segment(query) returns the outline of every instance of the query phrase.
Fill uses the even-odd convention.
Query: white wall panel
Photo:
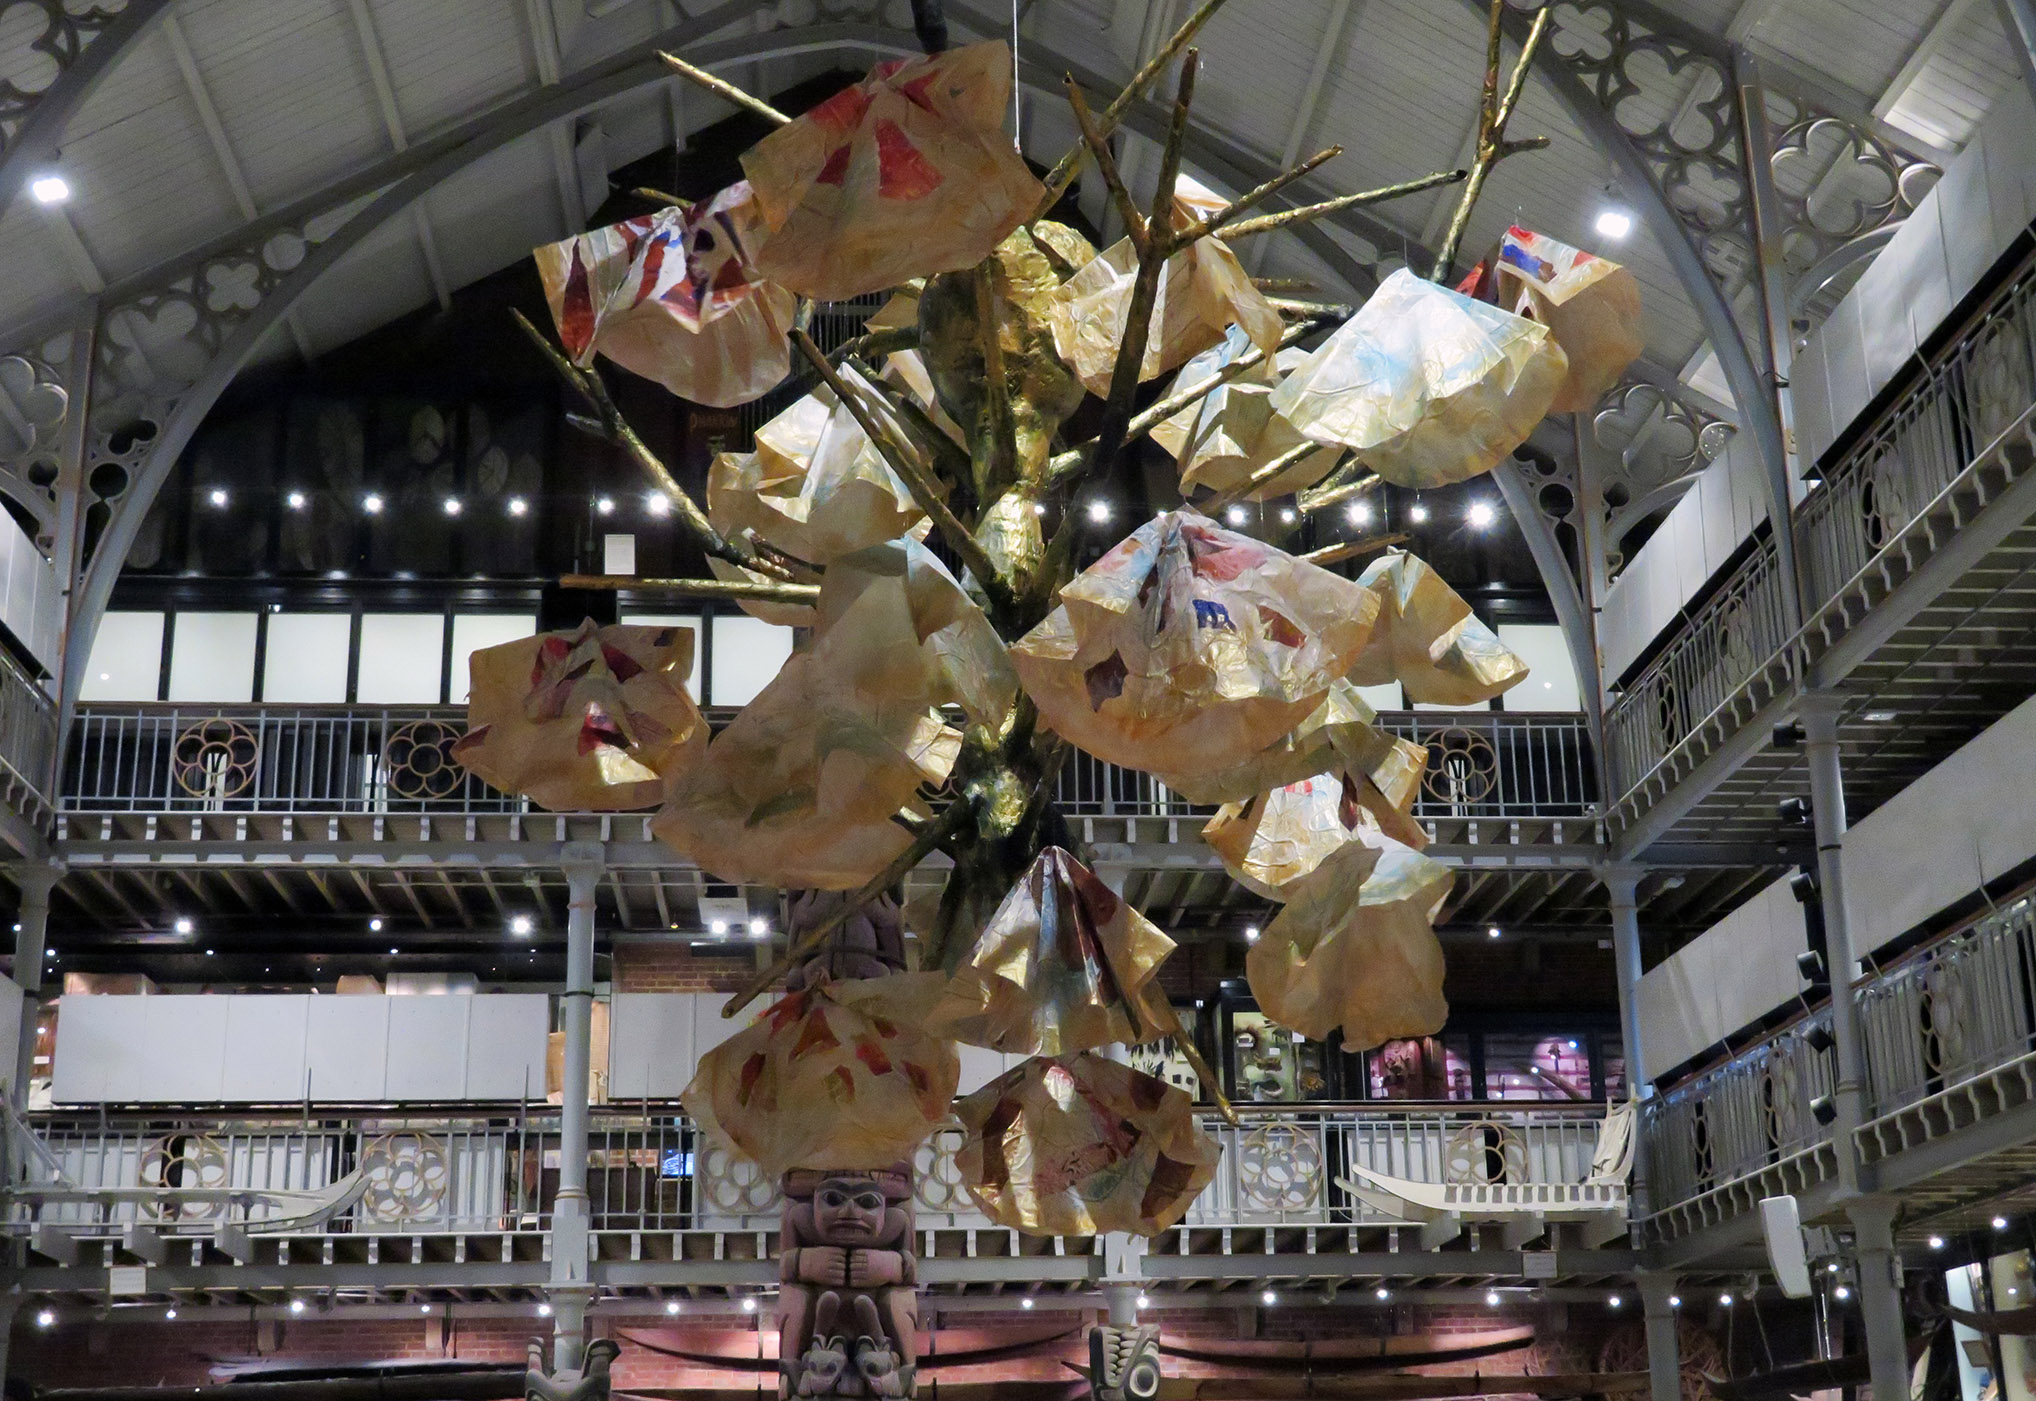
[[[1512,711],[1575,711],[1581,709],[1581,693],[1574,667],[1561,627],[1553,625],[1500,624],[1495,630],[1501,642],[1529,665],[1529,675],[1501,697],[1503,708]]]
[[[1958,300],[1973,288],[1994,260],[2000,230],[2014,222],[1998,218],[1991,207],[1986,155],[1979,144],[1995,138],[1983,128],[1965,159],[1952,161],[1932,191],[1930,202],[1938,225],[1938,237],[1945,251],[1951,296]],[[1972,149],[1979,149],[1978,159],[1970,158]]]
[[[398,1101],[424,1101],[464,1098],[466,1090],[465,1070],[470,996],[389,997],[389,1020],[386,1098]]]
[[[301,1099],[306,1094],[305,1057],[310,995],[235,995],[211,999],[226,1004],[223,1069],[219,1099],[232,1102],[275,1103]]]
[[[389,997],[357,996],[315,997],[309,1005],[306,1050],[311,1099],[320,1102],[378,1101],[385,1098],[389,1007]]]
[[[713,652],[709,682],[709,702],[716,706],[745,705],[774,678],[793,649],[793,631],[742,615],[723,615],[714,617]]]
[[[171,640],[172,653],[168,700],[207,703],[247,703],[252,697],[257,620],[255,613],[178,613]]]
[[[610,1000],[610,1042],[609,1095],[611,1100],[674,1098],[690,1083],[696,1063],[707,1048],[739,1027],[739,1022],[724,1022],[719,1015],[720,994],[616,993]]]
[[[545,1096],[547,1039],[550,1027],[550,998],[540,994],[491,994],[444,999],[466,1003],[469,1011],[464,1095],[468,1099],[502,1101],[542,1100]]]
[[[162,612],[110,612],[103,616],[95,637],[80,695],[82,701],[150,702],[159,699],[164,618]]]
[[[277,613],[269,616],[263,670],[263,700],[271,703],[334,704],[346,702],[352,620],[346,613]],[[182,622],[180,618],[177,645],[182,647]]]
[[[367,614],[362,617],[356,699],[363,704],[434,704],[440,697],[444,670],[445,618],[438,614]]]
[[[473,651],[503,644],[531,636],[536,632],[535,617],[528,615],[476,614],[454,616],[449,696],[452,703],[463,704],[468,700],[470,685],[469,659]]]
[[[1795,901],[1786,879],[1782,878],[1641,977],[1636,1004],[1646,1064],[1657,1075],[1691,1059],[1708,1047],[1745,1028],[1796,995],[1802,984],[1794,960],[1807,946],[1801,906]]]
[[[153,995],[133,999],[140,1016],[144,1061],[139,1098],[159,1102],[215,1102],[220,1099],[224,1078],[228,1000],[224,997],[201,995]]]
[[[53,1068],[52,1098],[57,1104],[137,1099],[142,1087],[142,1067],[146,1057],[145,1024],[137,998],[66,996],[59,998],[57,1043]]]
[[[688,694],[697,704],[701,698],[702,667],[704,658],[703,638],[700,616],[690,614],[648,614],[627,613],[619,615],[618,621],[622,624],[682,627],[692,632],[694,640],[690,670],[685,683]]]

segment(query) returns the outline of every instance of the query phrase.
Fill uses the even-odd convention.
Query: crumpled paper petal
[[[881,612],[893,624],[882,634],[873,629],[860,643],[870,652],[883,645],[892,673],[884,683],[893,694],[923,697],[927,705],[959,704],[973,722],[994,727],[1002,722],[1017,697],[1018,681],[1007,650],[993,625],[931,550],[908,537],[839,558],[826,570],[815,614],[815,629],[824,636],[840,626],[872,627],[869,620],[878,615],[867,595],[873,590],[890,590],[900,605]]]
[[[1404,268],[1388,277],[1369,300],[1271,394],[1271,407],[1311,440],[1348,446],[1382,479],[1409,488],[1437,487],[1487,473],[1519,445],[1547,413],[1566,372],[1566,359],[1546,327],[1422,279]]]
[[[1335,771],[1347,771],[1367,779],[1397,812],[1408,812],[1418,792],[1428,755],[1427,747],[1400,738],[1377,724],[1377,714],[1349,681],[1339,679],[1332,684],[1321,705],[1290,732],[1246,761],[1222,770],[1160,771],[1156,775],[1165,786],[1193,803],[1238,803],[1281,786]],[[1426,836],[1416,825],[1411,834],[1392,833],[1415,846],[1426,845]]]
[[[538,248],[534,256],[562,344],[577,365],[587,366],[597,352],[692,402],[728,408],[755,399],[786,379],[790,369],[789,333],[797,304],[791,292],[762,278],[751,258],[759,234],[749,185],[740,182],[705,202],[644,215]]]
[[[902,811],[921,821],[932,815],[917,790],[944,782],[959,752],[961,733],[939,722],[937,677],[918,661],[919,635],[905,589],[864,587],[845,604],[805,650],[793,654],[775,678],[709,744],[704,760],[669,786],[653,829],[658,837],[723,881],[836,890],[859,889],[909,846],[911,835],[891,818]]]
[[[1423,561],[1405,552],[1389,551],[1367,567],[1357,582],[1376,594],[1380,607],[1370,641],[1346,675],[1358,687],[1401,683],[1415,703],[1449,706],[1481,705],[1526,678],[1529,666],[1503,645],[1493,631],[1476,618],[1467,602]]]
[[[848,408],[823,386],[790,406],[757,431],[755,452],[718,454],[708,480],[707,505],[710,521],[727,536],[747,529],[793,557],[822,567],[839,557],[925,528],[926,517]],[[903,428],[853,365],[843,367],[843,378],[864,392],[862,402],[889,429],[905,436]]]
[[[700,1128],[758,1165],[773,1179],[793,1169],[873,1169],[910,1159],[918,1145],[948,1116],[959,1076],[959,1059],[952,1045],[922,1029],[928,979],[897,975],[880,979],[836,981],[787,995],[704,1056],[681,1100]]]
[[[1627,268],[1552,238],[1513,226],[1502,237],[1495,269],[1500,304],[1547,326],[1567,358],[1567,372],[1551,403],[1551,413],[1580,412],[1592,408],[1646,348],[1638,281]]]
[[[1440,1030],[1448,1014],[1443,992],[1444,958],[1432,924],[1454,881],[1450,868],[1381,835],[1372,835],[1373,851],[1356,842],[1333,852],[1246,954],[1247,974],[1254,998],[1272,1020],[1312,1039],[1323,1039],[1340,1026],[1346,1050],[1368,1049],[1394,1039],[1427,1036]]]
[[[1252,343],[1272,354],[1283,331],[1278,312],[1255,287],[1225,242],[1212,236],[1198,239],[1169,258],[1161,273],[1139,377],[1144,382],[1178,367],[1222,340],[1234,323]],[[1055,347],[1091,393],[1106,396],[1128,320],[1138,256],[1128,238],[1107,249],[1056,289],[1052,319]],[[1176,185],[1175,219],[1182,226],[1225,202],[1185,176]]]
[[[1314,776],[1223,807],[1206,823],[1202,837],[1237,881],[1255,892],[1275,900],[1293,900],[1320,874],[1326,861],[1353,846],[1375,851],[1378,840],[1388,832],[1408,846],[1426,845],[1426,835],[1406,812],[1394,806],[1378,788],[1362,775],[1339,771]]]
[[[1060,607],[1010,649],[1022,682],[1048,725],[1086,751],[1113,764],[1150,771],[1221,770],[1253,758],[1307,717],[1365,647],[1378,606],[1368,589],[1247,536],[1223,529],[1194,511],[1163,513],[1131,535],[1060,591]]]
[[[864,81],[845,89],[764,138],[741,157],[769,233],[756,256],[761,271],[790,289],[820,301],[845,300],[939,272],[972,268],[1037,207],[1045,193],[1002,128],[1013,76],[1009,48],[993,41],[877,64]]]
[[[1257,470],[1305,441],[1291,423],[1271,411],[1270,396],[1281,375],[1292,371],[1307,358],[1306,352],[1289,346],[1255,365],[1153,428],[1150,437],[1178,460],[1182,493],[1202,488],[1225,493],[1245,482]],[[1255,347],[1241,327],[1232,326],[1221,343],[1186,363],[1167,392],[1171,395],[1208,380]],[[1341,454],[1337,447],[1323,447],[1247,494],[1245,499],[1268,500],[1302,491],[1332,471]]]
[[[984,1213],[999,1224],[1028,1234],[1090,1236],[1114,1230],[1149,1237],[1175,1224],[1214,1176],[1222,1148],[1196,1125],[1190,1096],[1158,1079],[1098,1055],[1029,1059],[954,1105],[966,1133],[956,1159],[965,1187]]]
[[[1136,1045],[1177,1033],[1179,1022],[1157,980],[1157,971],[1176,946],[1166,934],[1142,916],[1064,849],[1047,847],[1012,888],[971,945],[962,948],[946,994],[931,1015],[934,1026],[961,1041],[1013,1054],[1063,1055],[1111,1044]]]
[[[624,811],[647,807],[659,801],[665,776],[676,776],[703,760],[709,728],[684,687],[691,668],[695,632],[689,628],[631,625],[600,627],[589,620],[573,631],[548,633],[474,652],[470,660],[469,730],[451,747],[453,758],[484,781],[554,811]]]

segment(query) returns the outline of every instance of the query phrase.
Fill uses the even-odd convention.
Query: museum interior
[[[0,1382],[18,1401],[707,1401],[859,1397],[970,1400],[2036,1401],[2036,298],[2036,0],[0,0],[0,918]]]

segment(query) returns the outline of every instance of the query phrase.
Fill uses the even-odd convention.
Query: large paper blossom
[[[773,1179],[795,1169],[845,1170],[881,1168],[911,1158],[918,1145],[948,1116],[960,1072],[954,1047],[922,1029],[924,980],[905,976],[828,983],[786,996],[703,1057],[682,1102],[701,1128],[758,1165]]]
[[[758,266],[775,281],[816,300],[845,300],[940,272],[972,268],[1037,207],[1045,192],[1002,128],[1013,78],[1010,51],[996,40],[874,66],[866,80],[840,92],[769,135],[741,157],[769,234],[757,255]]]
[[[1153,428],[1151,438],[1177,458],[1183,494],[1200,487],[1223,493],[1243,484],[1255,472],[1305,441],[1289,422],[1271,411],[1270,396],[1282,373],[1290,372],[1306,359],[1306,352],[1290,347],[1270,356]],[[1341,454],[1336,447],[1325,447],[1304,457],[1248,494],[1248,499],[1267,500],[1309,488],[1332,470]],[[1233,326],[1219,345],[1193,358],[1181,371],[1168,393],[1175,393],[1206,381],[1254,348],[1243,328]]]
[[[708,478],[707,503],[710,520],[727,535],[747,529],[795,558],[823,566],[837,557],[903,536],[926,521],[923,513],[849,409],[823,386],[791,405],[757,430],[753,453],[719,453]],[[906,431],[854,366],[845,366],[842,378],[861,393],[861,402],[892,431]]]
[[[933,1015],[941,1030],[964,1042],[1014,1054],[1063,1055],[1111,1044],[1140,1044],[1177,1033],[1178,1021],[1157,980],[1157,970],[1175,947],[1173,941],[1120,898],[1068,852],[1048,846],[1018,880],[970,946],[963,948],[948,991]]]
[[[575,363],[586,367],[598,353],[694,402],[723,408],[751,401],[784,380],[789,372],[789,333],[796,307],[792,293],[759,277],[751,258],[757,235],[749,185],[739,183],[704,203],[647,214],[536,249],[534,256],[562,344]]]
[[[959,751],[961,733],[942,724],[934,709],[953,689],[926,661],[908,589],[867,586],[831,613],[830,623],[712,741],[703,760],[669,787],[654,829],[660,838],[723,881],[838,890],[862,887],[910,844],[910,833],[892,818],[901,812],[920,821],[932,816],[918,789],[944,781]]]
[[[1401,551],[1386,552],[1363,572],[1358,582],[1376,595],[1380,606],[1371,639],[1347,675],[1358,687],[1401,683],[1415,703],[1459,707],[1480,704],[1508,690],[1528,675],[1528,664],[1504,646],[1495,633],[1475,617],[1468,603],[1423,561]]]
[[[1260,753],[1306,717],[1365,647],[1378,606],[1368,589],[1247,536],[1223,529],[1193,511],[1164,513],[1133,533],[1060,591],[1060,607],[1011,649],[1021,680],[1049,726],[1095,756],[1123,766],[1158,772],[1227,768]]]
[[[954,1105],[966,1133],[956,1162],[971,1197],[995,1223],[1029,1234],[1089,1236],[1114,1230],[1149,1237],[1175,1224],[1214,1176],[1221,1147],[1197,1127],[1188,1095],[1158,1079],[1098,1055],[1029,1059]]]
[[[1426,845],[1426,835],[1405,811],[1363,775],[1340,770],[1284,785],[1240,803],[1227,804],[1204,826],[1203,839],[1239,883],[1269,899],[1291,900],[1322,872],[1326,861],[1353,846],[1375,852],[1386,833],[1410,846]],[[1413,794],[1405,794],[1409,808]]]
[[[1178,367],[1220,341],[1234,323],[1252,343],[1271,354],[1283,331],[1278,312],[1256,288],[1226,244],[1214,236],[1198,239],[1167,259],[1161,275],[1138,379],[1145,382]],[[1128,238],[1112,245],[1057,289],[1052,319],[1055,347],[1092,394],[1106,395],[1126,330],[1139,255]],[[1224,200],[1183,175],[1177,182],[1174,203],[1175,223],[1182,228],[1224,205]]]
[[[1386,279],[1368,302],[1272,392],[1271,407],[1311,440],[1350,447],[1378,475],[1395,484],[1416,488],[1441,486],[1487,473],[1518,446],[1547,412],[1567,370],[1563,353],[1544,326],[1417,277],[1404,268]]]
[[[1164,785],[1193,803],[1236,803],[1278,787],[1339,769],[1367,778],[1397,810],[1407,811],[1413,800],[1428,758],[1426,747],[1398,737],[1378,725],[1376,713],[1349,681],[1334,681],[1320,706],[1297,726],[1258,754],[1225,769],[1158,770],[1156,775]]]
[[[1501,239],[1496,269],[1496,288],[1501,305],[1547,326],[1567,358],[1567,372],[1551,403],[1551,413],[1581,412],[1592,408],[1645,349],[1639,283],[1625,267],[1543,235],[1514,226]]]
[[[1370,844],[1347,844],[1325,860],[1316,878],[1305,883],[1247,954],[1246,966],[1252,992],[1264,1012],[1280,1024],[1318,1041],[1340,1026],[1347,1050],[1369,1049],[1389,1040],[1434,1034],[1446,1020],[1448,1006],[1443,995],[1444,957],[1432,923],[1454,880],[1450,868],[1389,838],[1375,835]]]
[[[685,627],[598,626],[589,620],[573,631],[548,633],[474,652],[470,658],[469,730],[451,747],[454,759],[488,783],[555,811],[621,811],[649,807],[660,799],[663,775],[674,775],[699,762],[707,746],[707,725],[684,688],[692,664],[694,632]]]

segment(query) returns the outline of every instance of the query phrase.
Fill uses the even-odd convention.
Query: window
[[[468,700],[470,679],[469,658],[472,652],[529,637],[536,632],[534,617],[527,615],[496,614],[456,615],[453,620],[452,672],[450,677],[449,698],[454,703],[464,704]]]
[[[1503,695],[1503,708],[1514,711],[1576,711],[1581,709],[1580,684],[1559,626],[1504,624],[1495,629],[1502,643],[1529,665],[1529,675]]]
[[[219,613],[195,612],[176,614],[171,640],[172,652],[168,698],[172,701],[211,703],[246,703],[252,699],[258,615],[251,613]]]
[[[793,650],[793,629],[768,624],[743,614],[714,617],[713,658],[708,697],[713,706],[731,706],[747,704],[774,678]]]
[[[440,699],[444,667],[445,618],[439,614],[363,614],[355,698],[365,704],[433,704]]]
[[[1587,1101],[1593,1097],[1590,1058],[1591,1036],[1587,1033],[1567,1034],[1493,1033],[1484,1036],[1485,1087],[1488,1100]]]
[[[263,675],[264,702],[314,704],[345,703],[351,641],[351,616],[343,613],[280,613],[269,616]],[[180,617],[177,643],[182,647],[182,621]]]
[[[638,614],[632,613],[619,616],[619,623],[634,625],[683,627],[692,632],[694,641],[690,671],[685,683],[688,694],[696,703],[700,703],[703,660],[703,639],[700,616],[696,615],[668,614]]]
[[[1469,1063],[1456,1046],[1446,1046],[1440,1037],[1388,1042],[1368,1054],[1370,1099],[1406,1100],[1468,1100],[1473,1098]]]
[[[87,672],[79,694],[82,701],[157,701],[160,692],[164,615],[159,612],[109,612],[104,616],[95,635]]]

